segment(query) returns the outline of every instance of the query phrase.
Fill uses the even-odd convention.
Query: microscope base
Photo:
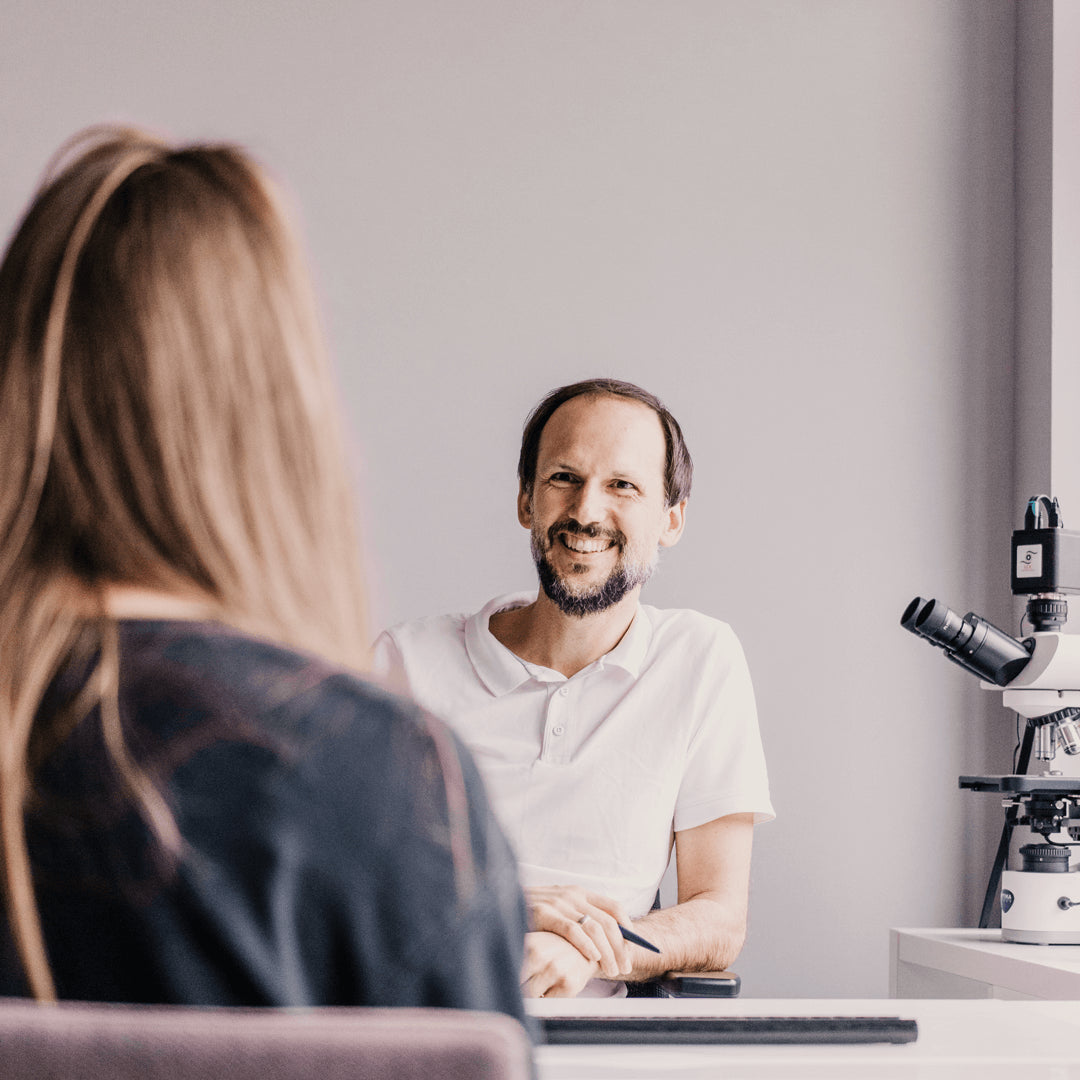
[[[1001,887],[1002,907],[1002,940],[1006,942],[1041,945],[1080,945],[1080,872],[1056,873],[1007,870],[1002,873]],[[1060,907],[1058,901],[1062,900],[1078,904],[1074,907]]]
[[[1037,931],[1009,930],[1002,928],[1002,942],[1037,945],[1080,945],[1080,931],[1076,932],[1050,931],[1045,932]]]

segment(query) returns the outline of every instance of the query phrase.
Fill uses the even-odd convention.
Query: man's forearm
[[[674,970],[704,971],[725,969],[736,959],[745,939],[746,915],[744,910],[734,911],[729,897],[701,894],[672,907],[654,911],[634,922],[633,929],[661,949],[660,955],[636,946],[633,950],[634,968],[628,978],[633,981],[640,981]]]

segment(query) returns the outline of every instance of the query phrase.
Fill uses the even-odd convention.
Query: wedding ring
[[[577,921],[578,925],[583,925],[589,920],[590,916],[585,912]]]

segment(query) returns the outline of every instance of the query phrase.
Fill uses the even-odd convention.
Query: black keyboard
[[[541,1021],[547,1044],[646,1044],[669,1043],[694,1044],[804,1044],[909,1043],[917,1039],[917,1025],[915,1020],[884,1016],[700,1016],[641,1017],[625,1016],[579,1017],[543,1017]]]

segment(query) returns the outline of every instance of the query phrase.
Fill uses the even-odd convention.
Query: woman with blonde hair
[[[266,175],[236,146],[196,145],[174,149],[142,131],[95,128],[66,146],[19,226],[0,266],[0,838],[5,919],[0,919],[0,994],[115,1001],[290,1005],[395,1004],[491,1008],[522,1016],[518,981],[525,914],[511,854],[489,811],[471,760],[440,724],[363,680],[367,631],[351,494],[332,389],[304,265]]]

